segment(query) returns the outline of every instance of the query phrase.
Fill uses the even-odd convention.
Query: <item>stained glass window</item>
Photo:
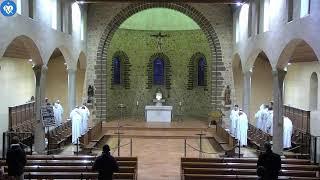
[[[205,86],[205,69],[206,63],[204,58],[200,58],[198,61],[198,86]]]
[[[121,64],[120,59],[119,57],[115,57],[113,61],[113,83],[116,84],[120,84],[121,82]]]
[[[163,59],[159,58],[156,58],[153,63],[153,84],[156,85],[163,85],[164,83],[164,63]]]

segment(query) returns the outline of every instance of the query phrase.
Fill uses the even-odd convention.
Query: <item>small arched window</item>
[[[113,61],[113,84],[121,84],[121,64],[120,57],[115,57]]]
[[[203,57],[199,59],[198,62],[198,86],[203,86],[207,85],[205,83],[205,71],[206,63],[204,58]]]
[[[164,60],[160,58],[156,58],[153,63],[153,84],[156,85],[164,85]]]

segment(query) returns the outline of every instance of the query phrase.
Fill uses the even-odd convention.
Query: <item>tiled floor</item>
[[[121,138],[120,147],[120,156],[130,156],[131,148],[131,139],[132,141],[132,156],[138,156],[138,180],[180,180],[180,158],[184,156],[185,142],[184,138],[180,138],[183,136],[187,137],[186,153],[187,157],[218,157],[219,155],[206,138],[202,139],[202,151],[207,153],[200,154],[198,150],[200,149],[199,144],[200,144],[198,136],[194,134],[201,132],[209,134],[206,130],[207,126],[207,121],[196,121],[174,122],[170,124],[166,123],[146,123],[143,121],[133,121],[127,120],[120,123],[124,130],[120,130],[125,134]],[[118,140],[116,136],[112,136],[108,139],[107,143],[110,145],[113,156],[118,156],[117,144]],[[103,127],[108,130],[107,132],[111,135],[116,131],[117,122],[115,121],[108,123],[104,123]],[[252,150],[245,148],[241,148],[241,153],[243,153],[245,157],[257,157]],[[65,147],[65,148],[62,154],[72,154],[77,148],[73,145]],[[94,153],[97,154],[101,154],[101,150],[97,149]]]

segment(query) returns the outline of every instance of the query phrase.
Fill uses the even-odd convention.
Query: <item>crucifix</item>
[[[163,42],[163,38],[168,37],[170,36],[166,34],[162,34],[160,31],[158,34],[153,34],[149,36],[154,37],[158,40],[157,41],[158,50],[161,50],[162,48]]]

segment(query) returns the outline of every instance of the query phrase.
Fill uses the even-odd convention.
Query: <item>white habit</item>
[[[246,146],[247,144],[247,137],[248,125],[248,121],[247,116],[244,112],[240,115],[239,116],[239,129],[240,137],[239,135],[240,146]]]
[[[88,123],[90,115],[90,111],[89,110],[86,106],[82,106],[81,109],[79,109],[81,113],[82,117],[81,126],[81,134],[85,134],[87,132],[88,128]]]
[[[259,129],[263,129],[262,128],[263,123],[262,125],[263,122],[262,118],[263,116],[263,112],[265,108],[264,109],[264,105],[263,103],[260,107],[259,111],[255,114],[256,123],[256,127]]]
[[[239,111],[237,110],[232,109],[231,113],[230,114],[230,118],[229,116],[230,120],[229,125],[230,133],[235,136],[236,136],[236,122],[239,115],[238,116]]]
[[[70,116],[70,117],[72,121],[72,142],[73,144],[77,144],[77,141],[78,139],[81,135],[81,126],[82,116],[80,110],[77,108],[75,108],[75,109],[71,111]]]
[[[284,116],[283,125],[283,148],[291,148],[291,139],[293,126],[292,122],[289,118]]]
[[[272,136],[273,136],[273,110],[269,110],[271,111],[268,111],[268,117],[266,123],[266,131],[264,131]]]
[[[54,110],[55,124],[56,127],[61,125],[62,124],[63,110],[62,106],[60,104],[56,103],[54,103],[53,110]]]
[[[261,115],[260,119],[261,117],[260,122],[260,129],[265,132],[267,132],[267,128],[266,125],[269,117],[269,113],[267,108],[264,108],[261,112],[260,116]]]

